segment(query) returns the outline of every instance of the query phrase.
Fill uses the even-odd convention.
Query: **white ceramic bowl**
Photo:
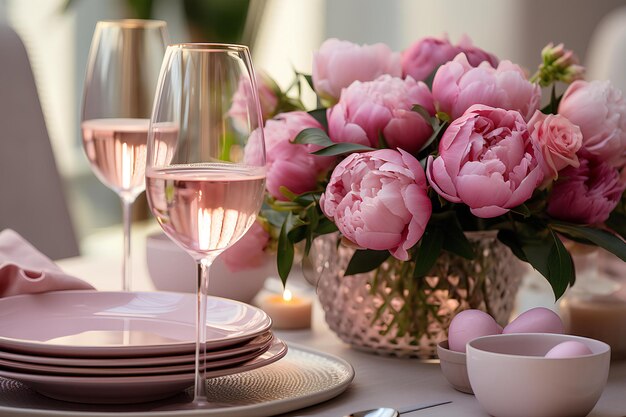
[[[469,342],[467,346],[467,364],[469,379],[474,393],[481,406],[491,415],[497,417],[580,417],[588,415],[599,399],[606,384],[610,362],[610,347],[605,343],[592,339],[568,335],[540,333],[522,333],[480,337]],[[577,341],[585,344],[593,353],[589,355],[565,358],[547,358],[543,357],[549,350],[558,344],[566,341]]]
[[[440,342],[437,346],[437,351],[440,361],[440,365],[442,372],[449,383],[457,390],[469,394],[473,394],[467,371],[466,362],[466,354],[463,352],[459,352],[450,350],[448,344],[448,340]]]
[[[197,272],[197,265],[190,255],[172,241],[163,233],[157,233],[146,237],[146,253],[148,270],[153,283],[157,290],[179,292],[196,292]],[[209,274],[209,294],[249,303],[264,285],[265,279],[269,276],[277,276],[275,257],[268,255],[261,266],[234,272],[230,271],[226,265],[218,258],[214,261]]]

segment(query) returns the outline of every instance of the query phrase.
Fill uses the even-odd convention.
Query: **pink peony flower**
[[[457,45],[452,45],[447,38],[427,37],[418,40],[402,52],[402,68],[404,77],[410,76],[417,80],[424,80],[435,70],[441,65],[452,60],[459,53],[465,53],[470,65],[475,67],[486,60],[492,67],[497,67],[499,61],[495,56],[479,48],[474,46],[470,38],[465,34]]]
[[[470,37],[466,35],[462,35],[460,42],[455,46],[458,48],[458,52],[463,52],[466,56],[468,61],[471,66],[475,67],[479,66],[482,62],[486,61],[494,68],[498,67],[499,62],[498,58],[492,54],[485,51],[473,45],[473,43]]]
[[[410,153],[417,152],[432,133],[432,127],[422,116],[411,110],[414,104],[420,104],[433,116],[434,110],[431,94],[427,86],[422,82],[417,82],[410,77],[403,80],[389,75],[384,75],[373,81],[365,82],[356,82],[343,91],[339,103],[327,111],[330,138],[335,142],[346,142],[355,143],[378,148],[380,134],[383,135],[390,148],[400,147]]]
[[[576,154],[582,145],[582,134],[579,127],[573,124],[566,118],[561,115],[546,115],[537,110],[528,123],[528,128],[533,142],[538,145],[543,159],[546,179],[557,179],[559,171],[568,166],[579,167],[579,162]]]
[[[410,76],[416,80],[424,80],[439,66],[453,59],[458,54],[459,49],[451,44],[447,38],[426,37],[421,39],[414,43],[402,52],[401,61],[403,73],[403,77]]]
[[[467,204],[472,213],[478,217],[487,218],[499,216],[530,198],[533,192],[543,179],[543,165],[536,155],[540,152],[532,145],[525,121],[517,111],[493,108],[482,105],[473,105],[465,114],[450,125],[440,141],[439,150],[440,156],[434,159],[430,155],[427,165],[427,176],[435,191],[448,201]]]
[[[368,81],[373,80],[384,74],[389,74],[393,76],[401,76],[400,55],[391,51],[387,45],[380,43],[372,45],[360,45],[332,38],[325,41],[314,55],[312,77],[315,90],[321,97],[334,103],[340,97],[341,91],[355,81]]]
[[[266,151],[266,187],[269,193],[278,200],[288,200],[280,191],[280,187],[284,186],[292,192],[299,194],[316,189],[318,175],[328,169],[335,159],[331,157],[320,157],[310,154],[320,147],[316,145],[304,145],[291,143],[298,133],[306,128],[323,128],[312,116],[304,112],[297,111],[280,114],[273,119],[267,121],[264,131]],[[260,130],[255,130],[251,135],[245,149],[244,160],[248,163],[248,156],[253,157],[255,154],[254,150],[260,141]]]
[[[555,184],[549,197],[547,210],[548,214],[555,218],[577,223],[590,224],[595,224],[604,222],[618,203],[626,187],[626,183],[621,181],[619,171],[606,162],[599,163],[581,158],[579,167],[568,167],[561,171],[559,180]]]
[[[558,113],[566,117],[573,123],[579,126],[583,136],[583,141],[581,153],[585,158],[601,162],[606,161],[615,166],[622,166],[626,160],[626,103],[620,91],[612,86],[608,81],[575,81],[567,89],[559,105]]]
[[[527,79],[522,69],[509,61],[501,61],[496,69],[488,63],[484,62],[475,68],[469,63],[465,54],[459,54],[451,61],[440,67],[434,78],[432,90],[437,110],[447,113],[453,119],[460,117],[469,107],[475,104],[480,104],[510,110],[516,110],[522,114],[524,120],[528,120],[540,106],[541,96],[540,86],[530,83]]]
[[[269,242],[269,235],[259,223],[254,222],[245,235],[244,235],[221,255],[221,258],[230,271],[235,272],[260,266],[263,264],[265,254],[264,250]]]
[[[228,113],[237,129],[245,131],[249,129],[249,124],[248,117],[255,115],[255,112],[248,109],[250,102],[251,86],[247,79],[239,81],[238,89],[233,96],[233,103]],[[261,108],[262,117],[264,121],[274,116],[278,106],[279,100],[277,93],[278,88],[272,79],[266,74],[259,71],[256,75],[256,82]],[[256,119],[253,123],[256,125]]]
[[[326,216],[333,220],[344,237],[361,247],[376,250],[389,250],[394,257],[401,260],[409,260],[408,249],[415,245],[423,234],[432,211],[431,203],[426,192],[427,184],[423,169],[415,158],[403,150],[383,149],[365,153],[353,153],[341,162],[334,170],[325,192],[320,201],[320,205]]]

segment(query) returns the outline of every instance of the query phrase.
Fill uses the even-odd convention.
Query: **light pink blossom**
[[[269,193],[278,200],[288,200],[279,190],[282,185],[295,194],[299,194],[316,189],[318,175],[327,170],[335,158],[315,156],[309,153],[321,148],[317,145],[291,144],[299,132],[307,128],[323,128],[312,116],[304,112],[298,111],[279,114],[273,119],[267,121],[264,130],[266,153],[266,187]],[[248,163],[247,157],[253,158],[257,153],[254,148],[260,143],[261,131],[255,130],[251,135],[245,149],[244,160]]]
[[[452,60],[458,54],[462,52],[466,54],[468,61],[471,66],[477,66],[485,60],[493,67],[497,67],[499,61],[495,56],[473,45],[471,39],[465,34],[457,45],[452,45],[446,36],[441,38],[433,37],[426,37],[418,40],[402,52],[402,61],[403,77],[410,76],[417,80],[424,80],[435,70],[441,65]]]
[[[548,200],[547,212],[553,217],[559,219],[577,223],[590,224],[595,224],[604,222],[618,203],[626,187],[626,183],[621,180],[619,171],[606,162],[599,163],[581,158],[579,167],[568,167],[561,171],[559,180],[555,183]]]
[[[583,136],[583,141],[581,153],[585,158],[595,160],[599,162],[606,161],[615,166],[622,166],[626,161],[626,101],[619,90],[614,87],[607,81],[575,81],[567,89],[559,105],[558,113],[566,117],[573,123],[579,126]]]
[[[355,82],[342,93],[339,103],[327,111],[329,127],[329,135],[332,141],[356,143],[373,147],[378,147],[381,133],[390,148],[400,147],[410,153],[417,152],[432,133],[432,126],[419,114],[411,110],[414,104],[418,104],[424,107],[430,114],[434,116],[434,108],[431,94],[427,86],[422,81],[418,82],[409,76],[403,80],[399,78],[383,75],[375,80],[367,82]]]
[[[465,54],[470,65],[475,67],[479,66],[483,62],[487,62],[494,68],[498,67],[499,62],[498,58],[494,55],[479,48],[474,45],[470,37],[464,34],[456,46],[457,50]]]
[[[332,38],[325,41],[318,51],[314,53],[312,77],[314,87],[319,96],[333,103],[340,97],[341,91],[355,81],[367,81],[374,80],[384,73],[400,77],[402,72],[400,61],[400,55],[393,52],[387,45],[380,43],[369,45],[358,45],[351,42]]]
[[[410,45],[407,49],[402,52],[401,62],[404,77],[409,76],[416,80],[424,80],[439,66],[453,59],[458,54],[459,49],[451,44],[447,38],[425,37]]]
[[[436,192],[448,201],[467,204],[474,215],[484,218],[495,217],[504,214],[510,209],[526,201],[543,179],[543,167],[536,155],[540,152],[531,142],[526,123],[517,111],[498,109],[482,105],[473,105],[464,115],[453,122],[444,133],[439,145],[439,158],[429,157],[427,165],[427,177]]]
[[[260,266],[263,264],[266,255],[264,251],[269,241],[269,235],[259,223],[254,222],[248,231],[238,241],[225,251],[220,257],[231,272],[235,272]]]
[[[557,179],[559,171],[568,166],[579,167],[579,161],[576,154],[582,145],[582,134],[579,127],[571,123],[568,119],[561,115],[546,115],[537,110],[528,124],[531,140],[537,144],[543,157],[546,179]]]
[[[251,98],[251,84],[248,79],[241,79],[238,85],[238,89],[233,96],[233,101],[228,113],[236,127],[241,130],[248,130],[250,124],[256,125],[256,119],[251,122],[247,118],[256,116],[256,110],[249,108],[253,102]],[[274,116],[277,110],[279,99],[277,95],[278,88],[275,83],[268,75],[263,72],[257,72],[256,77],[256,85],[261,108],[262,117],[264,121]]]
[[[541,96],[541,91],[539,86],[528,81],[523,70],[518,66],[508,61],[501,61],[496,69],[487,62],[483,62],[477,67],[472,67],[465,54],[459,54],[451,61],[440,67],[434,78],[432,90],[437,110],[446,113],[453,119],[460,117],[468,108],[475,104],[482,104],[493,107],[519,111],[525,120],[529,119],[540,106]]]
[[[365,153],[353,153],[341,162],[334,170],[325,192],[320,201],[321,207],[326,216],[333,220],[344,237],[363,248],[378,250],[389,250],[394,257],[401,260],[409,260],[408,250],[417,243],[423,234],[432,211],[431,203],[426,192],[427,184],[423,169],[415,158],[403,150],[383,149]]]

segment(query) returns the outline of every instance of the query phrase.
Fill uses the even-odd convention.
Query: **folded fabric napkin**
[[[94,289],[91,285],[77,278],[66,274],[53,262],[47,257],[41,253],[21,236],[11,229],[5,229],[0,234],[0,297],[4,297],[22,294],[37,293],[62,290]]]

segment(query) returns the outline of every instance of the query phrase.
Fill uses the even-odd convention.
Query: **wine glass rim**
[[[206,51],[213,51],[211,50],[224,51],[232,50],[241,51],[246,51],[249,49],[248,46],[240,44],[218,43],[207,43],[203,42],[195,43],[185,42],[187,43],[182,43],[172,44],[168,46],[171,48],[184,49]]]
[[[112,19],[110,20],[104,20],[98,21],[98,25],[109,26],[114,26],[131,29],[140,28],[165,27],[168,26],[166,22],[162,20],[144,19]]]

